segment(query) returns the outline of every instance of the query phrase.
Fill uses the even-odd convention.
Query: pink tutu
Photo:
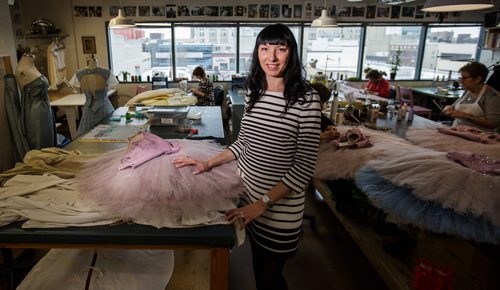
[[[369,139],[373,146],[365,148],[360,148],[355,150],[349,149],[338,149],[336,145],[332,143],[321,143],[319,149],[318,157],[313,178],[324,180],[347,179],[353,179],[357,171],[370,160],[383,159],[393,156],[400,156],[415,150],[423,150],[417,146],[413,145],[409,142],[388,132],[382,132],[361,127],[359,127],[360,132],[365,135],[369,136]],[[350,127],[337,127],[339,132],[346,132]]]
[[[500,144],[485,144],[468,140],[457,136],[449,135],[438,132],[436,129],[411,129],[406,134],[406,138],[411,142],[422,147],[434,149],[435,150],[448,152],[452,150],[461,151],[469,151],[476,154],[485,155],[496,160],[500,160]]]
[[[93,160],[89,162],[77,177],[79,192],[107,209],[118,217],[138,223],[161,227],[166,226],[170,227],[208,223],[223,212],[235,207],[243,190],[243,185],[238,172],[236,161],[226,163],[202,174],[192,175],[193,167],[176,168],[171,161],[176,157],[185,156],[199,160],[205,160],[222,151],[221,147],[212,142],[204,140],[168,140],[178,151],[172,150],[170,154],[164,154],[150,160],[135,168],[130,167],[120,170],[124,155],[128,154],[127,150],[119,150]]]

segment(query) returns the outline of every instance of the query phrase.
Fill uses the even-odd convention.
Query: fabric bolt
[[[319,149],[318,158],[313,177],[322,180],[349,179],[354,179],[355,174],[361,166],[365,165],[370,160],[386,159],[395,156],[401,156],[409,152],[423,149],[412,144],[408,141],[396,136],[389,132],[378,131],[362,127],[357,127],[363,135],[369,135],[373,146],[354,150],[343,148],[339,148],[334,144],[329,142],[321,143]],[[351,127],[343,126],[338,126],[337,129],[340,132],[345,134]]]
[[[275,92],[265,92],[250,112],[246,112],[243,117],[239,134],[237,139],[229,148],[237,159],[239,168],[245,187],[245,192],[242,200],[242,204],[249,204],[258,200],[280,181],[292,190],[291,194],[285,196],[247,226],[256,243],[268,251],[283,253],[292,253],[296,251],[304,209],[305,189],[313,172],[318,150],[321,116],[319,97],[316,93],[308,93],[303,103],[298,102],[290,107],[286,113],[284,112],[285,102],[283,94]],[[247,106],[249,99],[247,96],[245,102]]]
[[[166,289],[174,270],[174,250],[110,250],[100,249],[96,250],[86,249],[52,249],[36,264],[17,288],[19,290],[28,290],[35,289],[42,290],[65,289],[85,289],[88,272],[92,271],[87,289],[115,289],[140,290],[144,289],[159,290]],[[92,267],[94,253],[96,253],[95,263]]]
[[[29,220],[21,226],[24,228],[35,227],[39,228],[52,227],[85,226],[90,226],[110,224],[118,220],[108,213],[100,206],[82,199],[76,188],[74,179],[64,179],[51,175],[23,175],[19,174],[7,181],[3,187],[0,187],[0,217],[1,225],[5,225],[18,220]]]
[[[82,90],[85,95],[86,100],[82,111],[82,115],[76,135],[80,135],[93,127],[113,112],[114,108],[107,95],[109,90],[108,86],[117,83],[116,78],[113,73],[109,70],[98,67],[95,68],[79,70],[73,77],[70,82],[70,84],[76,87],[80,87],[83,79],[87,77],[94,78],[102,78],[106,84],[103,88],[92,90],[89,88],[82,88]]]
[[[15,148],[16,153],[15,157],[15,161],[21,161],[26,153],[26,152],[30,150],[30,147],[28,142],[23,131],[22,125],[21,104],[21,100],[19,94],[17,83],[15,76],[11,74],[7,74],[4,78],[5,85],[4,92],[5,104],[9,126]]]
[[[441,133],[435,129],[409,129],[406,134],[406,139],[412,143],[421,147],[447,152],[452,150],[461,151],[468,151],[480,155],[485,155],[496,160],[500,160],[500,144],[487,144],[471,141],[458,136],[445,134]]]
[[[214,95],[214,89],[213,84],[211,80],[207,78],[207,79],[199,81],[198,90],[204,93],[204,95],[202,96],[197,96],[198,100],[197,105],[213,105],[215,104]]]
[[[459,213],[476,217],[482,217],[496,226],[500,226],[500,198],[498,194],[500,190],[500,178],[496,176],[485,175],[475,170],[466,167],[445,157],[446,153],[429,150],[422,151],[410,152],[404,155],[384,160],[372,160],[365,165],[375,171],[378,175],[394,185],[411,189],[414,196],[422,200],[436,203],[445,208],[449,208]]]
[[[56,136],[55,119],[50,104],[48,93],[48,82],[44,75],[23,86],[21,98],[21,129],[26,139],[30,149],[39,149],[49,147],[53,147],[57,145]]]
[[[446,127],[436,128],[440,133],[458,136],[459,137],[473,141],[486,144],[500,144],[500,135],[496,133],[486,132],[480,130],[474,127],[462,125],[454,127],[450,128]]]
[[[396,221],[400,224],[410,224],[429,231],[436,233],[458,236],[462,238],[478,242],[485,243],[500,244],[500,226],[492,224],[490,220],[484,216],[476,216],[462,212],[457,211],[453,208],[445,207],[440,203],[427,200],[418,197],[412,189],[407,186],[397,185],[383,177],[368,165],[361,168],[356,175],[356,184],[367,196],[376,207],[380,208],[391,215],[392,219]]]
[[[446,157],[449,159],[459,163],[466,167],[473,169],[483,174],[490,175],[500,175],[500,162],[483,155],[478,155],[470,152],[458,151],[451,151],[446,154]]]
[[[205,224],[220,222],[223,218],[223,212],[235,208],[240,195],[243,191],[241,180],[237,172],[236,162],[231,162],[215,168],[203,174],[193,175],[191,166],[180,168],[176,168],[172,162],[173,158],[185,156],[199,160],[205,160],[221,151],[222,147],[212,142],[205,140],[169,140],[175,147],[181,148],[177,152],[152,159],[138,167],[118,170],[126,150],[119,150],[95,159],[89,162],[77,177],[79,189],[83,196],[103,206],[110,212],[126,220],[130,220],[136,223],[147,224],[159,227],[175,227]]]
[[[180,150],[180,147],[173,144],[153,134],[146,132],[139,132],[139,133],[129,138],[129,146],[126,154],[122,157],[119,169],[122,170],[128,168],[135,168],[154,158],[164,154],[171,154]]]

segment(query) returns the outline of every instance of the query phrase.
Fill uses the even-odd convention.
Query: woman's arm
[[[225,150],[211,158],[205,161],[201,161],[193,159],[188,156],[184,157],[178,157],[173,159],[172,162],[175,166],[175,167],[180,168],[186,166],[195,166],[195,171],[194,169],[193,174],[199,174],[208,171],[213,168],[222,164],[230,161],[235,160],[235,156],[230,150],[226,149]]]

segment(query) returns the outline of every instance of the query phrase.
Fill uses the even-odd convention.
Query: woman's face
[[[261,44],[258,48],[258,54],[259,62],[261,67],[268,77],[282,77],[285,69],[287,65],[290,53],[289,47],[285,45],[281,45]]]

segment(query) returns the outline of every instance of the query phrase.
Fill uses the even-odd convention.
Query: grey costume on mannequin
[[[82,117],[77,131],[77,135],[81,134],[93,127],[114,111],[113,106],[107,96],[108,90],[108,86],[103,87],[105,88],[93,91],[89,89],[82,90],[86,97],[86,99],[82,114]],[[98,67],[91,69],[84,69],[77,72],[76,76],[81,83],[83,76],[92,74],[101,76],[105,81],[109,78],[111,71]]]
[[[38,149],[56,146],[56,133],[55,122],[48,95],[48,80],[43,76],[40,77],[25,85],[22,90],[21,103],[21,117],[22,125],[21,127],[30,149]]]
[[[13,142],[14,140],[16,155],[16,161],[22,161],[23,158],[26,152],[30,150],[28,142],[23,133],[22,124],[21,108],[18,90],[17,82],[14,75],[10,74],[5,76],[5,84],[4,95],[7,117],[8,117],[9,125]]]

